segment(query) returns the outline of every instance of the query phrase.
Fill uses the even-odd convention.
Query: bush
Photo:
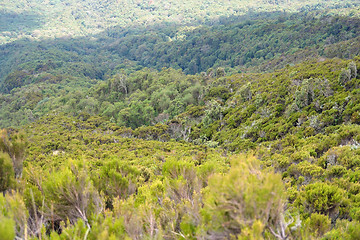
[[[14,170],[15,176],[17,178],[21,177],[22,173],[23,166],[23,162],[25,158],[25,151],[27,144],[27,142],[23,133],[19,133],[13,134],[10,136],[7,131],[4,129],[0,131],[0,151],[2,151],[8,154],[11,158]]]
[[[348,222],[347,220],[340,220],[336,222],[336,227],[329,232],[324,235],[323,240],[334,240],[341,239],[354,240],[358,240],[360,235],[360,223],[357,221]]]
[[[333,219],[337,217],[339,210],[340,205],[345,199],[345,195],[344,191],[335,186],[326,183],[320,182],[307,185],[300,195],[298,201],[298,205],[302,205],[305,212],[310,213],[318,213],[328,215]]]
[[[0,151],[0,192],[3,192],[11,188],[15,182],[14,176],[14,172],[12,163],[11,159],[9,155]]]
[[[261,171],[258,161],[253,157],[246,157],[243,156],[232,159],[232,166],[229,173],[225,175],[216,175],[210,178],[208,191],[205,194],[204,199],[203,220],[208,229],[207,233],[210,237],[227,238],[231,235],[237,235],[252,229],[256,226],[267,226],[272,229],[278,229],[279,226],[283,219],[285,199],[284,190],[284,186],[281,180],[281,176],[270,171]]]
[[[104,193],[107,206],[111,208],[112,199],[116,197],[124,199],[135,192],[137,188],[138,183],[140,174],[139,170],[127,164],[122,163],[121,160],[113,160],[100,167],[99,171],[92,177],[94,184],[98,191]]]
[[[326,232],[330,230],[331,226],[331,221],[328,216],[316,213],[312,213],[309,219],[309,229],[316,237],[320,237],[324,235]]]
[[[89,216],[92,214],[97,214],[101,212],[103,205],[99,195],[89,178],[86,168],[80,165],[76,166],[71,164],[55,172],[51,173],[51,177],[48,178],[46,182],[44,182],[42,186],[46,202],[45,211],[45,215],[54,221],[64,221],[68,220],[74,224],[78,219],[82,219],[85,224],[90,228],[88,221]]]
[[[15,239],[15,223],[13,219],[3,216],[2,216],[0,212],[0,235],[2,240],[11,240]]]

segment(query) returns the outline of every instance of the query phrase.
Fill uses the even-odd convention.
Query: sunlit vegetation
[[[241,1],[72,1],[68,0],[32,1],[4,1],[0,17],[0,64],[0,239],[67,239],[299,239],[360,239],[360,86],[359,3],[355,1],[287,1],[277,0]]]
[[[94,116],[95,112],[82,112],[74,117],[54,112],[25,127],[24,132],[2,131],[1,175],[3,196],[1,218],[4,236],[24,236],[48,239],[64,239],[83,238],[92,239],[133,238],[229,238],[234,235],[241,239],[285,239],[312,238],[336,239],[340,234],[357,240],[359,225],[359,191],[360,143],[358,77],[359,58],[350,61],[334,60],[305,63],[267,74],[239,74],[226,77],[217,69],[218,78],[187,76],[176,70],[165,69],[160,72],[136,72],[126,78],[127,84],[122,85],[125,75],[119,74],[91,89],[94,99],[101,100],[108,99],[108,108],[117,103],[110,99],[134,99],[133,94],[142,96],[141,102],[151,102],[146,91],[154,84],[161,82],[161,76],[178,76],[177,87],[193,78],[205,89],[201,98],[174,115],[165,112],[170,108],[161,109],[169,116],[156,124],[139,119],[139,126],[126,124],[110,115]],[[147,78],[134,85],[130,82],[147,73]],[[163,87],[153,87],[161,92],[173,87],[163,82]],[[150,86],[141,88],[147,81]],[[165,103],[164,99],[155,103]]]
[[[138,26],[162,23],[174,23],[184,25],[197,25],[203,23],[217,23],[222,17],[235,16],[241,16],[250,12],[266,12],[277,11],[300,12],[326,9],[330,12],[358,16],[354,9],[360,5],[357,0],[340,1],[316,0],[253,0],[247,1],[243,0],[221,1],[202,1],[185,0],[181,1],[171,0],[138,0],[134,1],[128,0],[116,1],[112,0],[100,1],[49,0],[45,1],[35,0],[30,1],[22,0],[15,1],[9,0],[4,0],[1,5],[0,16],[0,43],[10,42],[21,38],[38,39],[61,37],[66,38],[98,33],[110,27],[117,26],[124,28],[133,28]]]

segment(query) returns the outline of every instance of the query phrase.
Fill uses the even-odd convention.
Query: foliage
[[[354,240],[358,238],[359,234],[359,222],[355,221],[351,222],[343,221],[345,220],[341,220],[336,222],[336,227],[328,233],[325,235],[323,239],[341,239],[343,238],[350,239]]]
[[[0,130],[0,238],[21,239],[278,239],[358,239],[360,214],[360,124],[359,37],[358,3],[354,1],[233,1],[224,2],[130,1],[108,2],[44,1],[32,1],[31,12],[10,13],[15,9],[30,9],[30,3],[21,0],[16,3],[7,0],[1,16],[12,35],[1,33],[0,39],[9,42],[0,46],[0,126],[22,126],[22,131],[11,128]],[[45,39],[41,36],[58,36],[63,31],[74,36],[90,34],[84,37]],[[36,14],[44,7],[52,8],[37,19]],[[55,14],[60,14],[53,22],[47,19]],[[37,41],[19,39],[29,35]],[[20,30],[13,18],[25,27]]]
[[[26,37],[32,39],[41,39],[44,37],[66,37],[83,36],[89,34],[100,32],[110,27],[119,26],[123,28],[127,28],[144,25],[150,25],[156,23],[173,23],[184,24],[184,30],[189,29],[185,24],[197,23],[197,24],[206,22],[213,23],[221,21],[223,16],[240,16],[248,12],[281,11],[302,11],[331,8],[335,11],[340,11],[349,12],[358,5],[356,1],[348,1],[341,3],[334,1],[306,1],[304,4],[302,1],[294,0],[289,5],[287,1],[270,1],[256,0],[248,1],[238,0],[230,2],[204,1],[165,1],[161,0],[157,1],[123,1],[99,2],[95,1],[83,2],[77,2],[72,0],[60,1],[51,1],[47,2],[35,1],[29,2],[21,0],[16,3],[8,0],[4,0],[3,7],[1,13],[1,33],[0,43],[9,42]],[[177,38],[182,39],[184,33],[178,33]]]
[[[15,176],[11,159],[8,154],[1,152],[0,153],[0,192],[3,192],[11,188],[14,183],[14,178]]]
[[[331,227],[331,222],[329,218],[325,215],[320,214],[316,213],[313,213],[309,219],[309,225],[311,229],[310,231],[315,234],[314,235],[314,236],[319,237],[324,235]]]
[[[160,2],[147,3],[143,2],[138,4],[127,2],[121,9],[133,8],[130,16],[120,22],[127,26],[127,21],[152,21],[157,22],[127,27],[112,27],[103,32],[84,37],[70,38],[43,39],[39,41],[21,40],[2,45],[0,49],[0,123],[0,127],[19,126],[29,123],[53,111],[76,115],[83,114],[100,114],[123,126],[134,128],[172,118],[185,111],[187,106],[203,104],[209,98],[218,98],[225,101],[235,93],[236,101],[247,101],[258,94],[251,83],[243,81],[243,87],[235,89],[221,83],[226,76],[238,72],[269,71],[316,58],[322,61],[325,57],[354,58],[359,52],[359,22],[355,16],[357,3],[350,1],[342,3],[327,1],[316,3],[316,12],[312,7],[315,1],[307,1],[305,7],[299,0],[291,3],[258,1],[250,3],[238,0],[240,5],[233,3],[213,3],[205,7],[203,2],[195,3],[204,7],[198,10],[211,15],[198,15],[188,9],[182,12],[181,7],[186,7],[185,3],[167,3],[166,6],[175,11],[164,10]],[[53,1],[45,4],[59,14],[67,8],[77,16],[77,20],[65,14],[61,18],[68,24],[74,20],[77,27],[69,32],[74,35],[79,30],[87,32],[97,32],[109,25],[101,25],[108,13],[101,13],[101,20],[96,21],[96,25],[86,25],[87,20],[75,7],[85,5],[86,15],[93,11],[93,17],[98,16],[102,3],[67,3]],[[337,76],[342,85],[347,88],[356,87],[357,66],[355,61],[343,66],[344,70]],[[297,104],[292,106],[292,111],[310,105],[309,98],[309,86],[302,85],[296,92]],[[190,21],[194,18],[199,19],[187,26],[177,23],[162,23],[161,17],[163,13],[173,21],[178,10]],[[106,5],[110,12],[114,11],[112,18],[121,18],[126,15],[119,13],[118,3]],[[219,11],[226,16],[215,20],[210,17]],[[262,11],[287,9],[291,12],[282,13],[278,11],[267,13]],[[317,82],[322,82],[321,86],[326,87],[328,79],[319,78]],[[33,11],[39,11],[44,7],[36,2]],[[19,10],[19,6],[6,1],[6,5]],[[314,73],[301,79],[305,80],[318,77]],[[59,27],[52,27],[43,33],[49,34],[54,29],[58,31]],[[196,76],[187,76],[181,72],[173,69],[181,69],[185,74],[200,74]],[[29,8],[28,2],[20,2],[24,9]],[[341,16],[333,13],[341,9],[345,11]],[[159,72],[152,71],[143,67],[156,68]],[[152,16],[151,20],[144,18],[143,14]],[[139,20],[136,14],[138,10],[142,13]],[[153,18],[155,11],[161,15]],[[321,10],[330,7],[334,9],[325,11]],[[331,124],[331,119],[326,118],[326,122]],[[143,7],[149,4],[155,8]],[[224,6],[231,6],[232,12]],[[213,9],[214,4],[219,7]]]
[[[102,203],[99,194],[92,185],[88,176],[87,177],[86,169],[82,169],[81,166],[70,166],[70,167],[62,169],[51,174],[51,178],[44,182],[42,188],[46,202],[46,210],[45,214],[50,217],[51,217],[52,221],[64,221],[68,220],[72,223],[81,218],[88,227],[88,219],[91,214],[99,214],[102,209]]]
[[[13,220],[9,218],[3,217],[3,215],[0,219],[1,224],[0,229],[0,234],[4,240],[11,240],[15,238],[15,236],[14,225],[15,225]]]
[[[1,194],[0,199],[0,236],[5,240],[10,240],[15,239],[15,222],[12,217],[9,213],[5,207],[6,203],[6,199]]]
[[[13,168],[15,175],[16,178],[20,177],[22,173],[23,163],[23,162],[25,158],[25,151],[27,143],[24,134],[20,132],[21,133],[15,133],[10,136],[9,135],[6,130],[7,129],[3,129],[1,130],[0,131],[0,152],[7,154],[11,157]]]
[[[247,236],[247,227],[253,230],[257,229],[258,234],[264,231],[264,227],[270,228],[272,232],[280,226],[284,213],[285,202],[284,189],[280,176],[270,172],[260,171],[259,163],[252,157],[243,157],[247,160],[240,160],[242,156],[232,160],[232,167],[227,175],[223,176],[219,175],[210,178],[209,189],[205,196],[205,204],[203,214],[207,228],[208,237],[225,238],[238,235]]]

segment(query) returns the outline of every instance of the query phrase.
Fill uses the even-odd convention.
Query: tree
[[[241,101],[244,102],[251,100],[252,98],[251,84],[249,81],[248,83],[243,85],[238,91],[236,94],[237,96],[238,94],[241,98]]]
[[[296,91],[295,96],[295,102],[298,108],[302,108],[309,105],[313,100],[314,96],[313,83],[315,80],[311,78],[312,79],[307,79],[302,82],[302,85],[300,89]]]
[[[351,70],[347,69],[345,69],[343,68],[340,73],[338,79],[339,83],[342,85],[343,85],[348,82],[351,78]]]
[[[225,69],[221,67],[220,67],[216,69],[216,76],[217,78],[222,77],[226,76],[225,75]]]
[[[204,125],[205,126],[207,127],[208,126],[215,121],[223,119],[222,118],[222,108],[220,104],[215,100],[210,100],[212,101],[207,102],[206,106],[205,115],[202,121]]]
[[[127,96],[128,92],[127,81],[127,76],[125,74],[119,73],[120,74],[116,74],[110,81],[110,87],[111,91],[118,91],[116,92],[124,91],[124,92]]]
[[[348,65],[348,69],[350,70],[350,74],[351,78],[356,78],[357,76],[357,67],[354,61],[351,61]]]

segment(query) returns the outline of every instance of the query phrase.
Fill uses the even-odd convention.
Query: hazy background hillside
[[[170,23],[184,25],[196,25],[205,23],[209,24],[216,23],[221,17],[240,16],[250,12],[268,12],[275,11],[298,12],[326,9],[331,12],[343,14],[357,15],[353,8],[359,7],[359,2],[355,0],[340,1],[336,0],[327,1],[323,0],[319,1],[309,0],[304,1],[294,0],[255,0],[247,1],[241,0],[223,1],[205,0],[196,1],[190,0],[179,1],[171,0],[109,0],[103,1],[89,0],[85,1],[75,0],[50,0],[42,1],[34,0],[30,1],[22,0],[17,1],[3,0],[0,4],[0,43],[10,42],[20,38],[39,39],[58,37],[69,37],[84,36],[100,32],[115,26],[126,28],[142,27],[160,23]]]

